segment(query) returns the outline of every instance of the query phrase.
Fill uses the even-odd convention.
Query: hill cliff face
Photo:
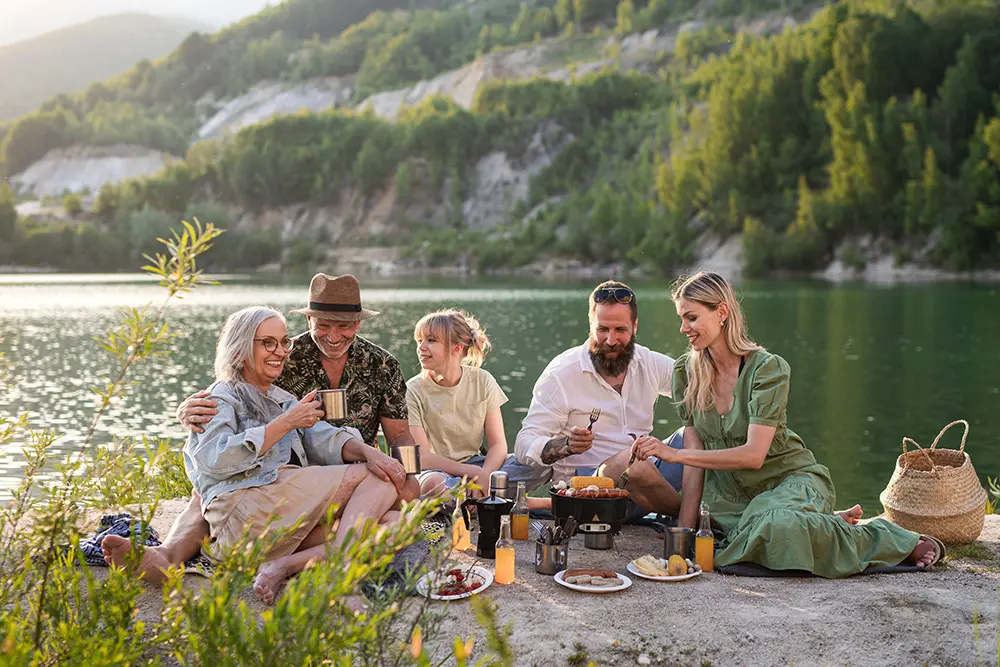
[[[207,25],[195,20],[152,16],[144,14],[121,14],[96,19],[48,33],[28,40],[0,46],[0,120],[9,119],[30,111],[55,95],[81,91],[94,81],[101,81],[125,71],[143,59],[155,59],[170,53],[191,31],[207,29]]]
[[[84,237],[65,251],[85,265],[88,244],[118,241],[137,254],[150,229],[160,233],[183,216],[218,221],[231,230],[213,258],[221,268],[245,268],[277,260],[294,267],[333,259],[331,244],[403,248],[425,266],[465,265],[481,271],[520,269],[539,261],[602,263],[666,273],[701,261],[756,272],[813,272],[835,264],[847,273],[912,264],[959,271],[1000,267],[1000,117],[993,98],[1000,76],[1000,0],[842,3],[769,0],[722,4],[711,0],[559,0],[532,4],[506,0],[412,0],[404,11],[399,0],[291,0],[214,35],[191,34],[167,59],[138,67],[81,95],[53,101],[0,131],[0,160],[22,191],[57,193],[60,187],[96,189],[102,164],[115,166],[109,181],[155,168],[165,153],[176,157],[154,174],[99,187]],[[22,257],[51,237],[73,242],[70,230],[24,225]],[[145,146],[149,155],[131,147],[127,162],[114,162],[116,146]],[[93,180],[76,179],[71,162],[85,166]]]

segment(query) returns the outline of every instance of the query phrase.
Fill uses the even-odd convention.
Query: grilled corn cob
[[[582,489],[592,485],[602,489],[611,489],[615,488],[614,480],[608,477],[592,476],[575,476],[570,479],[570,484],[573,489]]]

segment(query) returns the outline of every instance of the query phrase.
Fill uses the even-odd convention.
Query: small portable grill
[[[626,515],[628,498],[585,498],[559,495],[555,490],[549,490],[552,501],[552,512],[557,525],[564,526],[567,520],[572,516],[578,524],[573,534],[584,533],[584,547],[591,549],[601,550],[613,548],[613,536],[619,534]]]

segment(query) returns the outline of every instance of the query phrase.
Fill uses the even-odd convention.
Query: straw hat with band
[[[300,314],[320,319],[347,322],[356,322],[365,320],[378,315],[378,311],[367,310],[361,306],[360,285],[356,277],[352,275],[334,276],[318,273],[312,279],[310,283],[308,308],[292,309],[289,313]]]

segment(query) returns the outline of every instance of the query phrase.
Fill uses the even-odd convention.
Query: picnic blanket
[[[114,514],[103,515],[100,520],[98,529],[93,535],[81,538],[78,545],[86,563],[91,566],[108,567],[101,550],[101,542],[107,535],[115,535],[131,539],[136,539],[142,535],[147,535],[143,545],[149,547],[161,545],[158,533],[152,526],[148,526],[140,520],[127,513]],[[195,574],[201,576],[210,577],[214,570],[214,563],[209,559],[200,553],[184,563],[183,570],[185,574]]]
[[[114,535],[136,540],[140,535],[147,535],[144,543],[146,547],[159,546],[161,542],[157,530],[127,513],[105,515],[101,517],[98,530],[92,535],[80,539],[79,548],[87,564],[92,566],[107,567],[101,548],[101,543],[105,536]],[[425,538],[402,550],[396,554],[390,567],[389,577],[381,585],[393,585],[403,580],[405,570],[419,568],[430,552],[430,546],[450,534],[450,526],[446,519],[439,517],[433,517],[420,525]],[[209,577],[213,574],[215,565],[212,560],[200,554],[185,562],[183,568],[184,573]]]

